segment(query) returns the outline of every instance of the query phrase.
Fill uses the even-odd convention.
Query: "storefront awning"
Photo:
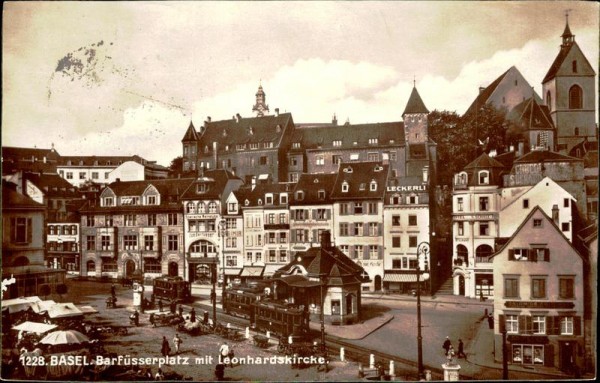
[[[247,266],[242,269],[242,271],[240,275],[242,277],[261,277],[265,268],[264,266]]]
[[[224,269],[224,271],[225,275],[230,276],[238,276],[240,273],[241,272],[240,269]]]
[[[278,270],[282,267],[284,266],[280,265],[277,265],[269,264],[265,266],[265,270],[264,271],[263,276],[268,277],[266,276],[271,276]]]
[[[40,334],[43,334],[57,327],[57,325],[34,322],[30,321],[26,321],[12,328],[14,330],[29,332]]]
[[[384,282],[388,282],[405,283],[416,282],[416,274],[392,274],[386,273],[384,276],[383,280]]]

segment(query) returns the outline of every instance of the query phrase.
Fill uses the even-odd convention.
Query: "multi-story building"
[[[212,265],[217,265],[218,275],[235,275],[240,272],[237,263],[234,267],[232,261],[224,258],[239,254],[238,238],[242,233],[237,217],[229,218],[224,216],[226,209],[226,202],[231,192],[238,189],[242,184],[242,180],[225,169],[204,170],[199,177],[191,183],[181,197],[184,209],[183,230],[184,238],[184,249],[186,257],[185,266],[185,278],[192,282],[207,285],[210,281],[210,274]]]
[[[47,230],[46,237],[46,261],[48,266],[55,269],[65,269],[68,274],[80,275],[80,221],[79,208],[85,203],[83,199],[67,204],[67,216],[57,220],[47,222],[46,226]]]
[[[534,207],[514,233],[492,257],[494,280],[497,292],[494,297],[494,330],[496,359],[501,360],[502,350],[502,331],[507,333],[508,360],[510,364],[554,366],[571,374],[577,366],[583,367],[583,351],[584,342],[583,329],[584,299],[583,258],[563,234],[555,222],[538,207]]]
[[[17,171],[32,172],[56,173],[57,166],[60,155],[54,148],[54,144],[50,149],[12,147],[2,147],[2,173],[3,177],[8,176]],[[23,192],[20,189],[16,190],[21,193]]]
[[[193,179],[166,179],[162,180],[119,182],[114,182],[103,189],[98,202],[90,201],[80,209],[81,219],[81,275],[87,276],[124,277],[130,277],[135,274],[150,277],[163,275],[178,276],[186,275],[185,271],[183,210],[181,196],[192,185]]]
[[[490,258],[493,252],[495,240],[499,233],[498,220],[499,222],[501,176],[504,166],[484,153],[465,167],[463,171],[455,175],[454,180],[453,205],[454,270],[453,274],[455,295],[463,295],[469,297],[493,296],[493,272]]]
[[[154,161],[148,161],[136,155],[132,156],[59,156],[56,167],[59,175],[73,185],[78,187],[90,181],[101,185],[105,185],[118,181],[136,181],[167,178],[169,169],[159,165]]]
[[[595,73],[591,65],[575,40],[575,36],[571,32],[567,21],[562,37],[562,43],[558,54],[542,81],[543,91],[546,106],[550,109],[550,114],[557,129],[558,150],[568,154],[571,148],[584,140],[597,141],[596,108],[596,84]]]
[[[429,244],[430,238],[430,210],[428,168],[424,168],[423,177],[411,177],[393,178],[389,180],[386,189],[383,206],[384,258],[384,269],[383,288],[388,292],[398,292],[407,293],[416,287],[416,271],[418,263],[420,271],[430,270],[431,265],[428,253],[418,257],[417,251],[419,244],[425,243]]]
[[[270,179],[274,182],[287,181],[287,159],[286,154],[290,146],[290,138],[294,130],[294,122],[290,113],[280,113],[276,108],[275,114],[259,117],[243,118],[238,114],[229,120],[213,121],[208,118],[198,132],[191,122],[182,140],[183,152],[183,171],[187,172],[199,169],[226,169],[241,178],[248,185],[257,180]]]
[[[40,293],[40,286],[47,284],[53,293],[58,284],[64,283],[65,271],[46,268],[44,257],[45,207],[27,196],[17,192],[14,184],[2,182],[2,279],[14,282],[5,286],[9,289],[3,293],[3,299],[37,295]]]
[[[225,241],[224,245],[225,259],[225,269],[228,274],[234,277],[239,275],[244,264],[244,224],[242,208],[235,192],[230,192],[225,202],[226,210],[222,213],[226,223]]]
[[[293,256],[300,251],[305,251],[312,247],[316,247],[320,246],[321,233],[326,230],[333,233],[333,202],[331,198],[331,194],[337,177],[337,173],[332,174],[302,174],[297,182],[290,200],[290,229],[292,241],[291,251]]]
[[[338,248],[365,269],[371,279],[370,283],[363,284],[362,288],[371,291],[381,291],[384,271],[383,262],[384,247],[383,230],[383,201],[386,189],[389,167],[381,162],[359,162],[355,163],[341,163],[331,195],[333,203],[333,222],[335,243]]]

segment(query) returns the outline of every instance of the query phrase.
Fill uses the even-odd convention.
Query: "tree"
[[[196,173],[193,171],[188,171],[184,172],[183,169],[183,158],[182,156],[178,156],[171,161],[169,168],[169,177],[173,178],[180,177],[194,177]]]

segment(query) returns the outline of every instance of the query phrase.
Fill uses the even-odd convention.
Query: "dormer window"
[[[320,200],[324,200],[326,195],[325,190],[321,189],[319,190],[318,191],[318,197]]]
[[[488,185],[489,183],[489,171],[480,171],[479,174],[479,184],[482,185]]]
[[[247,206],[248,206],[250,202],[249,201],[247,198],[244,202],[244,205]]]
[[[344,172],[347,173],[352,173],[353,171],[352,167],[348,166],[349,167],[344,168]]]
[[[273,194],[267,194],[265,197],[266,204],[268,205],[272,205],[273,203]]]
[[[377,189],[377,182],[373,180],[372,180],[370,184],[370,191],[376,191]]]
[[[259,143],[251,143],[249,146],[250,149],[252,150],[259,149]]]
[[[378,138],[369,138],[368,143],[372,145],[378,144]]]
[[[296,194],[296,200],[301,201],[304,199],[304,192],[302,191],[297,191]]]
[[[225,129],[223,129],[222,135],[223,137],[227,137],[227,130]]]
[[[72,161],[70,160],[68,160],[67,163],[68,166],[71,166],[72,165]]]
[[[466,172],[462,172],[458,174],[456,178],[456,183],[459,185],[466,185],[468,180],[467,174]]]
[[[83,160],[80,160],[79,163],[80,166],[84,165],[83,164]]]
[[[208,190],[208,185],[202,183],[197,185],[197,193],[206,193]]]
[[[342,141],[340,140],[334,140],[333,142],[333,146],[335,147],[339,147],[342,146]]]
[[[276,127],[276,133],[280,133],[281,131],[281,126],[279,123]]]
[[[292,148],[297,149],[301,148],[300,147],[300,142],[295,142],[292,144]]]
[[[147,205],[157,205],[157,197],[155,196],[148,196],[147,199]]]
[[[348,182],[344,181],[341,186],[342,193],[343,191],[344,193],[349,191],[349,186]]]
[[[204,149],[204,153],[208,153],[209,149],[207,145],[205,145]]]
[[[366,187],[365,183],[360,183],[359,187],[359,191],[364,191]]]
[[[112,206],[114,205],[114,201],[113,197],[106,197],[104,198],[103,199],[103,206]]]
[[[288,195],[286,193],[282,193],[281,195],[280,193],[280,204],[284,205],[288,203]]]
[[[390,203],[394,205],[399,205],[401,200],[401,199],[400,195],[394,194],[390,199]]]
[[[259,198],[257,202],[260,207],[263,203],[262,200],[262,199]]]
[[[248,133],[249,135],[253,135],[254,134],[254,130],[253,127],[249,126],[248,129]]]

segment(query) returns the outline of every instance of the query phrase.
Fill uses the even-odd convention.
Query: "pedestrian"
[[[151,313],[149,317],[149,323],[152,324],[150,325],[154,327],[156,326],[155,323],[155,317],[154,313]]]
[[[458,349],[457,358],[459,358],[463,357],[466,359],[468,358],[464,352],[464,344],[461,338],[460,340],[459,338],[458,343]]]
[[[159,312],[163,312],[163,305],[162,300],[159,299],[158,305],[159,309]]]
[[[494,320],[493,313],[490,313],[488,316],[487,321],[488,319],[488,325],[489,329],[493,329],[494,327]]]
[[[170,312],[173,314],[175,314],[176,310],[176,303],[175,301],[171,301],[170,306]]]
[[[179,316],[183,317],[183,309],[182,305],[179,305],[178,309],[179,315]]]
[[[139,313],[136,309],[133,314],[134,318],[133,317],[135,326],[139,326]]]
[[[180,346],[182,342],[181,338],[179,337],[178,333],[176,333],[173,339],[173,343],[175,348],[175,353],[178,354],[179,354]]]
[[[115,297],[116,293],[116,288],[114,282],[111,286],[111,296],[114,297]]]
[[[445,350],[445,354],[447,357],[450,347],[452,347],[451,342],[449,338],[449,336],[447,336],[443,344],[443,349]]]
[[[163,336],[162,342],[161,353],[163,356],[163,357],[167,358],[167,362],[170,352],[170,348],[169,343],[165,336]],[[169,363],[164,363],[167,364]]]
[[[155,376],[155,380],[164,380],[164,375],[161,368],[159,368]]]
[[[454,355],[455,357],[455,352],[453,347],[454,346],[450,345],[448,350],[447,357],[448,361],[447,363],[448,365],[452,365],[454,364],[453,359]]]
[[[483,293],[484,292],[480,291],[480,300],[482,303],[485,299],[483,295]]]
[[[196,320],[196,313],[194,308],[192,307],[191,311],[190,312],[190,320],[193,324]]]
[[[221,359],[222,360],[227,357],[229,356],[230,350],[228,345],[227,342],[225,342],[220,346],[219,351]]]

